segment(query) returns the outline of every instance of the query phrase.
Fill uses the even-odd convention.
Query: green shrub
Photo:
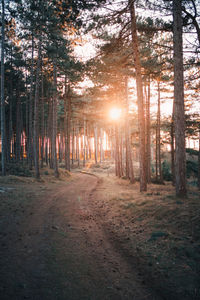
[[[169,163],[169,161],[168,163],[165,159],[162,163],[162,167],[163,179],[167,181],[171,181],[172,179],[171,167]]]
[[[198,162],[193,160],[187,160],[186,163],[186,170],[187,178],[190,178],[192,176],[197,177],[198,175]]]

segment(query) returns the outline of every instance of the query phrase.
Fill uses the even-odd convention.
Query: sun
[[[121,116],[121,109],[116,107],[114,107],[110,109],[109,113],[110,119],[114,120],[118,120]]]

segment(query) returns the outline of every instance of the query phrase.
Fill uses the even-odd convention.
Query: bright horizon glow
[[[118,120],[121,116],[121,109],[116,107],[114,107],[110,109],[109,113],[110,119],[114,120]]]

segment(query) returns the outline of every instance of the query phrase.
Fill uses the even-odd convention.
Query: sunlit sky
[[[79,59],[84,62],[96,56],[97,51],[96,50],[96,45],[101,42],[100,41],[94,38],[91,34],[87,34],[87,35],[82,34],[82,36],[78,43],[76,43],[74,50],[74,55]],[[161,92],[161,115],[163,116],[167,116],[172,115],[172,107],[173,103],[172,99],[166,99],[173,96],[173,89],[170,94],[166,96],[166,94]],[[132,88],[135,86],[134,80],[129,80],[129,85],[130,89],[129,94],[129,106],[131,110],[137,111],[136,98],[135,91],[134,93]],[[152,114],[156,113],[157,109],[157,94],[156,87],[152,87],[151,96],[151,112]],[[80,88],[79,92],[82,93],[84,92],[85,88],[92,87],[93,83],[87,78],[85,78],[83,82],[80,83]],[[161,17],[162,19],[166,18],[165,16],[160,13],[156,15],[154,11],[154,17]],[[196,112],[199,108],[199,104],[195,105],[197,106],[194,105],[193,111]],[[173,17],[171,16],[166,17],[171,19]],[[150,17],[152,13],[148,13]],[[146,16],[147,11],[146,10],[145,15]],[[143,12],[144,11],[140,11],[139,13]]]

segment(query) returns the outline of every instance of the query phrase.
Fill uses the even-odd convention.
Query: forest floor
[[[102,166],[90,164],[83,170],[73,169],[70,174],[62,169],[60,179],[55,179],[49,171],[44,170],[40,181],[36,181],[33,177],[21,177],[12,175],[0,178],[0,300],[20,300],[24,299],[39,300],[116,300],[120,299],[145,300],[175,299],[188,300],[200,299],[200,193],[192,187],[189,191],[187,199],[176,198],[174,189],[169,182],[164,185],[149,184],[148,192],[139,193],[139,183],[132,185],[126,180],[114,177],[114,166],[105,162]]]

